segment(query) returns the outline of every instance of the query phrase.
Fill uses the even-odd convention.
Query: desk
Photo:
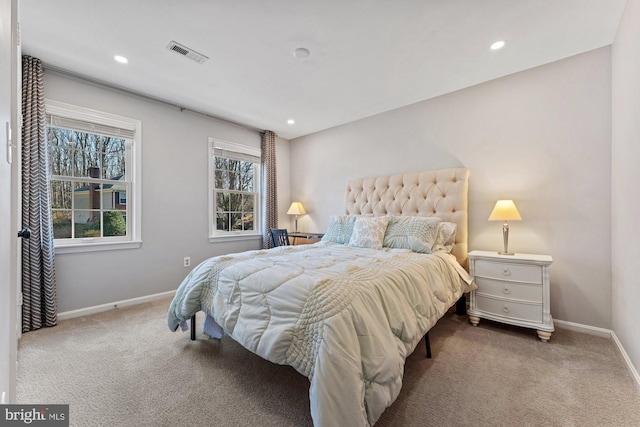
[[[322,233],[317,233],[295,232],[291,232],[287,234],[291,240],[291,245],[306,244],[311,244],[319,241],[325,235]]]

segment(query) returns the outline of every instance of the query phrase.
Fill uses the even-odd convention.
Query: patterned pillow
[[[445,251],[450,254],[452,250],[455,243],[455,238],[457,226],[455,223],[447,222],[441,222],[438,227],[438,231],[436,239],[432,248],[432,252],[439,251]]]
[[[356,215],[343,215],[337,216],[330,216],[330,223],[328,228],[321,241],[343,244],[348,244],[352,234],[354,225],[356,219]]]
[[[437,217],[399,216],[391,216],[385,234],[383,246],[391,248],[408,249],[418,253],[431,253],[431,248],[436,240],[438,229],[438,225],[442,220]]]
[[[355,221],[352,234],[348,244],[349,246],[371,248],[378,249],[382,248],[383,241],[389,218],[388,216],[368,217],[359,216]]]

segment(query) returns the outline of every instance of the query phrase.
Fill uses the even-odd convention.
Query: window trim
[[[140,248],[142,243],[141,234],[141,225],[142,221],[141,208],[141,158],[142,124],[140,120],[130,118],[57,101],[45,98],[45,110],[47,114],[125,129],[132,130],[134,134],[128,160],[127,171],[130,175],[132,184],[132,194],[127,196],[127,209],[133,217],[132,222],[130,218],[126,220],[130,226],[131,238],[118,240],[98,238],[86,238],[58,240],[54,239],[55,254],[73,253]]]
[[[215,226],[216,213],[215,208],[214,188],[215,175],[214,148],[221,149],[254,156],[260,158],[261,156],[261,149],[212,137],[208,137],[208,201],[209,243],[219,242],[262,239],[262,212],[263,198],[261,186],[261,165],[257,162],[257,169],[254,179],[254,183],[257,195],[257,200],[258,204],[254,214],[254,230],[250,232],[244,231],[218,233]]]

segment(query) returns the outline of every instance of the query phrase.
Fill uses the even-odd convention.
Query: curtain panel
[[[57,322],[57,301],[55,279],[53,233],[51,217],[49,183],[49,163],[45,135],[45,115],[43,73],[42,63],[39,59],[23,55],[22,64],[22,113],[23,119],[21,147],[22,159],[22,226],[31,229],[31,238],[22,241],[22,291],[23,295],[22,318],[22,331],[26,332],[44,327],[55,326]]]
[[[270,228],[278,228],[277,182],[276,155],[275,140],[276,136],[273,131],[265,131],[262,133],[261,150],[261,165],[262,177],[261,181],[262,189],[262,195],[264,199],[263,208],[263,230],[262,234],[263,240],[263,248],[270,248],[274,246],[270,234]]]

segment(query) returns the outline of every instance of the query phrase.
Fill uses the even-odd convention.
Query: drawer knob
[[[502,272],[504,276],[509,276],[511,274],[508,268],[505,267],[503,270],[503,272]]]
[[[502,309],[504,313],[509,313],[510,311],[509,307],[506,305],[504,305]]]
[[[509,287],[505,286],[504,288],[503,286],[502,292],[505,294],[510,294],[511,292]]]

